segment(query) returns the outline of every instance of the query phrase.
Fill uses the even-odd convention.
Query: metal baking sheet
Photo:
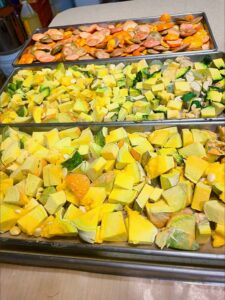
[[[224,112],[222,115],[216,118],[211,118],[203,119],[205,118],[185,119],[174,119],[170,120],[168,119],[152,121],[126,121],[104,122],[85,122],[86,126],[91,126],[94,124],[98,126],[128,126],[132,125],[145,124],[147,125],[152,123],[156,125],[161,125],[165,123],[171,123],[175,122],[179,124],[190,123],[198,121],[200,122],[216,120],[225,120]],[[21,67],[15,68],[5,83],[0,91],[0,96],[3,91],[5,91],[7,86],[12,80],[13,76],[17,74],[17,72],[21,70],[26,69],[38,70],[44,68],[55,68],[58,63],[52,63],[44,66],[39,64],[34,65],[28,65],[25,67]],[[48,126],[52,127],[57,126],[61,127],[66,126],[82,126],[83,122],[72,122],[70,123],[38,123],[38,126],[43,127]],[[193,61],[200,61],[207,55],[205,54],[198,54],[192,53],[188,55],[183,55],[181,56],[189,57]],[[26,127],[26,124],[29,124],[29,126],[37,126],[37,123],[29,122],[31,123],[8,123],[10,124],[4,123],[5,124],[0,123],[0,127],[8,125],[13,126]],[[127,64],[139,61],[140,57],[133,57],[125,60],[121,58],[115,63],[122,63]],[[216,52],[207,54],[212,59],[219,58],[223,58],[225,61],[225,52]],[[82,61],[78,61],[76,62],[64,62],[65,66],[82,65],[86,65],[91,63],[89,60],[88,62]],[[162,61],[162,62],[169,58],[174,59],[182,55],[173,54],[173,55],[157,58]],[[100,65],[109,63],[108,60],[95,60],[95,64]],[[143,57],[141,58],[150,63],[154,59],[153,57],[149,58]]]
[[[77,238],[55,238],[49,239],[30,237],[24,234],[17,237],[10,236],[9,233],[0,234],[0,262],[14,263],[26,265],[67,268],[86,271],[131,276],[151,277],[164,279],[194,281],[225,283],[225,246],[218,248],[213,248],[210,243],[201,246],[198,251],[185,251],[169,249],[160,250],[154,245],[129,245],[125,243],[116,243],[90,244],[85,243]],[[225,121],[216,120],[201,122],[199,121],[187,122],[181,125],[177,122],[165,122],[162,127],[177,126],[181,129],[188,128],[209,129],[215,131],[218,125],[225,126]],[[148,122],[148,124],[124,126],[128,132],[139,131],[150,131],[156,128],[161,128],[162,125],[157,125],[153,122]],[[43,126],[25,124],[20,130],[29,133],[36,131],[44,131],[52,129],[52,124]],[[98,129],[98,126],[94,125],[89,127],[94,131]],[[81,129],[87,127],[87,124],[83,123]],[[67,128],[72,126],[65,126],[62,128]]]
[[[203,16],[203,23],[205,28],[209,34],[210,40],[210,50],[199,50],[193,51],[179,52],[179,54],[186,54],[188,55],[192,53],[199,54],[209,53],[217,51],[218,47],[211,28],[206,14],[205,12],[196,12],[192,13],[173,14],[171,15],[172,19],[179,17],[183,17],[188,15],[192,15],[195,17]],[[24,45],[24,46],[19,53],[15,59],[13,63],[14,67],[22,66],[45,65],[45,63],[36,62],[32,64],[17,64],[20,58],[24,52],[27,47],[33,44],[32,37],[30,37]],[[103,23],[108,24],[127,21],[128,20],[133,20],[139,22],[147,22],[151,23],[159,20],[160,16],[155,16],[153,17],[148,17],[136,19],[130,18],[124,19],[120,19],[108,21],[97,23],[99,24]],[[33,32],[36,33],[42,33],[46,31],[50,28],[62,28],[62,29],[75,26],[75,28],[82,25],[90,25],[94,23],[92,21],[91,23],[75,24],[70,24],[62,26],[57,26],[46,28],[39,28]],[[149,58],[157,58],[165,56],[169,56],[173,53],[166,54],[162,54],[148,55],[137,56],[138,59]],[[118,61],[122,58],[120,57],[116,58],[102,59],[95,59],[90,62],[96,63],[94,61],[105,61],[113,63]],[[84,60],[82,61],[89,64],[90,60]],[[130,57],[126,57],[128,58],[123,59],[130,59]],[[49,64],[54,64],[54,62],[53,62]],[[79,61],[74,61],[77,62]]]

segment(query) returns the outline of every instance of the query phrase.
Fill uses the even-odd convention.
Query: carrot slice
[[[24,54],[23,54],[20,59],[18,63],[19,64],[31,64],[34,60],[34,56],[32,54],[28,53]]]

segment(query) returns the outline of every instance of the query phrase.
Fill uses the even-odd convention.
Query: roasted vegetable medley
[[[202,61],[195,62],[186,57],[178,57],[174,59],[168,59],[163,62],[159,60],[153,60],[148,63],[144,60],[126,64],[121,63],[117,64],[99,65],[90,64],[85,66],[70,66],[66,67],[60,63],[56,68],[26,69],[19,70],[14,76],[4,92],[0,95],[0,123],[34,122],[39,123],[86,121],[93,122],[159,120],[163,119],[208,118],[217,117],[223,113],[225,106],[225,61],[221,58],[212,59],[207,55]]]
[[[30,236],[46,238],[63,237],[79,238],[89,243],[116,242],[127,242],[131,244],[155,244],[161,249],[165,247],[188,250],[197,250],[201,244],[208,243],[211,239],[213,247],[219,247],[225,245],[225,127],[218,128],[218,133],[203,129],[178,129],[174,127],[160,129],[150,132],[129,132],[122,128],[110,129],[104,128],[93,133],[89,128],[81,130],[77,127],[62,130],[52,129],[52,131],[27,133],[7,127],[1,133],[0,210],[0,229],[2,233],[9,231],[11,235],[18,235],[22,232]]]
[[[113,57],[136,56],[149,54],[168,53],[182,51],[207,50],[211,48],[211,43],[208,31],[204,24],[203,16],[195,17],[189,14],[185,17],[172,19],[170,15],[164,14],[156,22],[140,22],[129,20],[120,23],[83,25],[76,27],[70,27],[63,29],[51,28],[42,33],[35,33],[32,37],[32,42],[25,50],[17,64],[30,64],[34,62],[42,62],[42,63],[67,60],[68,61],[94,59],[104,59]]]

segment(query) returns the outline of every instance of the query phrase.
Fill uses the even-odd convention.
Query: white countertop
[[[50,26],[69,25],[82,23],[107,21],[126,18],[139,18],[143,17],[156,16],[166,12],[173,14],[178,13],[182,13],[199,12],[204,11],[207,15],[214,35],[218,45],[219,50],[225,51],[225,0],[136,0],[132,1],[128,1],[116,3],[112,3],[79,7],[66,10],[56,16],[51,23]]]

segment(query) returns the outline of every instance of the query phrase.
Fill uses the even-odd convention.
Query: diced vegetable
[[[198,250],[200,244],[206,244],[212,239],[213,247],[224,246],[225,202],[224,194],[225,186],[225,128],[220,126],[218,134],[209,130],[191,127],[180,129],[176,127],[161,128],[150,132],[136,132],[122,128],[102,128],[98,132],[88,128],[81,130],[77,128],[34,132],[31,134],[8,127],[2,130],[1,140],[0,185],[0,232],[15,235],[25,234],[41,238],[68,237],[74,238],[78,235],[82,240],[89,243],[126,242],[130,244],[155,244],[160,248],[167,247],[184,250]]]
[[[44,68],[37,70],[26,69],[18,71],[7,86],[6,90],[0,95],[0,123],[34,122],[38,123],[63,122],[71,122],[75,121],[90,122],[135,121],[170,119],[213,118],[223,114],[225,102],[224,97],[225,80],[224,75],[224,62],[222,58],[215,59],[210,63],[194,62],[190,58],[181,57],[163,62],[155,60],[148,64],[145,60],[126,64],[122,64],[70,66],[66,67],[62,64],[52,69]],[[97,145],[103,146],[103,136],[99,140],[101,130],[97,136]]]

